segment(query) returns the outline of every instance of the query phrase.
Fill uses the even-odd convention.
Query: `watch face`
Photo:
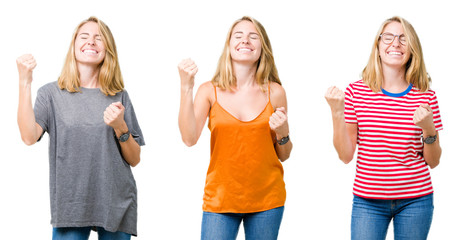
[[[424,139],[424,143],[429,144],[431,144],[435,142],[437,137],[436,135],[434,136],[430,136]]]
[[[427,144],[431,144],[435,142],[436,139],[433,137],[427,137],[424,142]]]
[[[285,137],[280,140],[278,140],[278,144],[281,145],[282,145],[286,144],[289,140],[289,136]]]
[[[126,134],[122,134],[119,139],[121,141],[119,142],[124,142],[128,140],[129,136],[129,133],[124,133]]]

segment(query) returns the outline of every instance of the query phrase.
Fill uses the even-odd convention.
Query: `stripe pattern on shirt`
[[[429,104],[433,111],[434,124],[437,131],[443,129],[437,99],[434,91],[421,92],[414,86],[406,95],[398,97],[390,97],[381,92],[375,93],[360,80],[349,85],[345,93],[345,119],[346,123],[358,124],[358,137],[357,141],[358,147],[356,175],[353,190],[354,194],[365,198],[384,199],[397,199],[419,197],[433,193],[431,179],[428,166],[423,158],[422,129],[413,123],[413,116],[416,108],[423,104]]]

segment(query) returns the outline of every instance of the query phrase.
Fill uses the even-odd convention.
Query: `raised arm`
[[[331,109],[332,114],[333,126],[333,142],[335,149],[339,156],[340,160],[347,164],[352,161],[356,146],[357,140],[357,124],[353,124],[345,123],[344,110],[345,109],[344,102],[345,94],[338,88],[333,86],[328,89],[325,95],[325,97]]]
[[[206,121],[209,111],[211,107],[210,96],[212,96],[213,89],[213,85],[209,82],[202,84],[198,90],[193,102],[193,95],[194,79],[198,69],[195,63],[190,59],[185,59],[179,63],[178,68],[181,81],[181,96],[179,114],[178,122],[182,140],[187,146],[191,146],[195,145],[199,138]]]
[[[129,132],[129,129],[124,119],[125,108],[121,102],[114,102],[105,109],[104,114],[104,122],[109,126],[113,128],[116,136],[119,140],[122,135],[127,133],[129,136],[127,140],[123,142],[124,141],[119,141],[120,146],[122,155],[128,164],[134,167],[140,162],[140,147],[138,143],[137,143]]]
[[[275,111],[270,118],[269,121],[270,128],[276,133],[276,138],[278,142],[275,145],[276,152],[279,160],[283,162],[289,158],[293,146],[290,138],[285,144],[279,143],[286,139],[288,137],[289,139],[289,128],[287,114],[287,100],[285,91],[281,85],[277,84],[271,84],[272,93],[271,98]]]
[[[16,60],[19,76],[19,99],[17,120],[22,140],[26,145],[31,145],[37,142],[43,131],[42,127],[36,123],[35,116],[32,105],[31,88],[33,78],[32,76],[33,70],[37,65],[33,55],[27,54],[20,57]]]
[[[416,110],[414,114],[413,119],[414,124],[422,128],[424,138],[433,137],[435,136],[436,140],[432,143],[424,142],[423,153],[424,158],[426,162],[432,169],[439,165],[441,155],[442,151],[439,140],[438,131],[436,131],[433,119],[433,114],[432,110],[428,104],[421,104]]]

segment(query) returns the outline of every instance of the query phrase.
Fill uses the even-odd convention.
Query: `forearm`
[[[429,136],[433,136],[437,133],[437,138],[435,142],[431,144],[428,144],[424,143],[423,152],[423,154],[426,164],[430,166],[431,170],[432,169],[439,165],[441,155],[442,151],[439,140],[438,133],[438,132],[434,131],[436,132],[426,133],[424,130],[424,135],[425,137]]]
[[[197,129],[196,118],[194,110],[193,97],[193,89],[192,88],[188,89],[181,89],[181,97],[179,115],[179,127],[183,142],[188,146],[193,146],[197,141],[199,137]]]
[[[123,142],[120,141],[121,152],[123,157],[127,163],[133,167],[135,167],[140,161],[140,148],[139,144],[135,141],[132,135],[130,135],[127,141]],[[119,129],[115,129],[115,134],[118,139],[119,139],[121,135],[129,131],[128,127],[126,125]]]
[[[352,141],[347,130],[343,111],[339,113],[332,113],[333,125],[333,143],[336,150],[340,159],[346,164],[352,161],[353,156],[355,151],[355,145]]]
[[[34,144],[40,136],[39,132],[36,125],[35,115],[33,110],[31,96],[31,84],[23,83],[19,83],[19,99],[17,120],[22,140],[25,144],[30,145]]]
[[[289,140],[286,144],[282,145],[279,145],[277,142],[275,145],[276,152],[279,160],[283,162],[289,158],[293,146],[291,140]]]

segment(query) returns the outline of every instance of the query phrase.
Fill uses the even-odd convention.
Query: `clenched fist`
[[[27,84],[31,84],[32,80],[32,73],[37,64],[34,58],[31,54],[27,54],[20,56],[16,61],[19,75],[19,79],[20,83]]]
[[[420,127],[424,130],[435,130],[435,126],[433,120],[433,112],[429,105],[427,104],[421,104],[415,111],[413,116],[413,120],[414,124]]]
[[[125,109],[121,102],[115,102],[108,106],[104,112],[104,122],[109,126],[116,130],[118,129],[122,129],[126,127],[126,124],[124,120],[124,113]]]
[[[325,95],[325,98],[329,105],[333,113],[344,113],[345,106],[344,102],[345,96],[344,92],[342,91],[338,88],[334,86],[333,86],[329,88],[328,89]]]
[[[269,125],[272,130],[276,133],[278,139],[284,137],[286,137],[289,133],[289,131],[287,115],[286,111],[284,107],[279,107],[281,108],[277,108],[275,112],[273,113],[269,119]]]
[[[180,62],[178,66],[179,76],[180,74],[181,84],[182,88],[189,89],[193,88],[194,84],[194,78],[197,72],[198,72],[198,68],[196,64],[190,59],[185,59]]]

